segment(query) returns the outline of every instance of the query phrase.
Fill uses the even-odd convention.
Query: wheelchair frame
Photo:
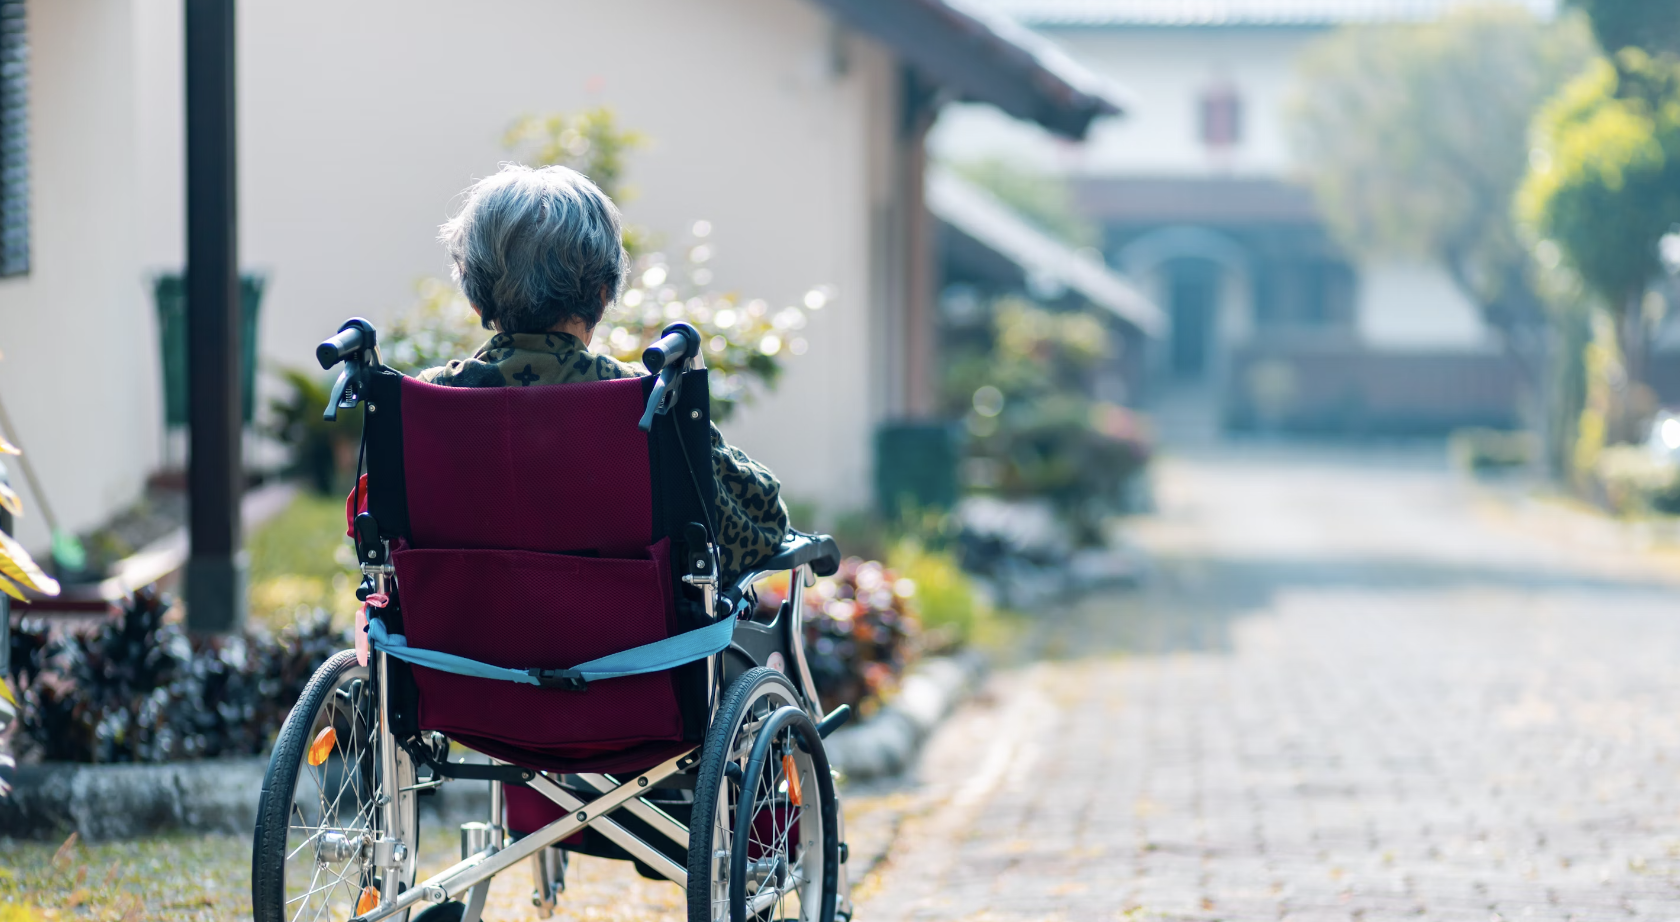
[[[352,922],[374,922],[406,915],[426,904],[462,899],[461,922],[479,922],[493,877],[529,859],[536,873],[536,904],[551,912],[554,898],[547,849],[591,828],[651,872],[688,889],[689,869],[617,820],[628,817],[672,847],[688,854],[691,829],[648,798],[662,783],[686,773],[699,773],[708,738],[719,732],[736,734],[737,727],[719,727],[719,706],[732,682],[755,667],[768,666],[787,678],[815,749],[811,766],[827,771],[819,740],[850,718],[849,707],[824,716],[805,654],[801,613],[804,590],[815,580],[815,570],[839,561],[832,538],[797,535],[773,558],[727,587],[718,587],[715,549],[709,569],[699,567],[679,579],[702,592],[705,608],[715,617],[736,618],[731,645],[706,659],[707,721],[700,743],[630,778],[601,773],[561,773],[514,765],[491,758],[491,765],[448,762],[446,753],[400,741],[393,727],[392,655],[376,648],[369,662],[376,727],[372,739],[376,783],[369,788],[381,822],[358,839],[315,843],[318,863],[323,849],[358,861],[363,881],[378,879],[377,902],[368,909],[359,904]],[[419,850],[416,794],[452,780],[481,780],[490,783],[488,822],[462,824],[462,860],[423,881],[413,882],[419,858],[402,841],[407,836]],[[379,366],[375,329],[359,317],[349,322],[316,352],[324,368],[345,363],[328,405],[327,418],[360,402],[362,375]],[[658,372],[641,428],[673,403],[682,370],[700,368],[697,332],[674,325],[650,351],[648,366]],[[560,818],[509,843],[503,826],[507,783],[525,785],[565,811]],[[817,907],[816,920],[851,919],[843,818],[827,776],[820,779],[832,813],[832,833],[824,828],[825,850],[840,842],[833,870],[822,868],[824,882],[832,874],[836,885],[831,905]],[[389,596],[396,578],[388,542],[377,533],[363,533],[357,522],[356,544],[367,593]],[[753,619],[751,586],[769,575],[789,571],[789,594],[774,620],[766,624]],[[775,886],[760,888],[746,903],[749,916],[765,910],[791,892],[779,877]],[[784,727],[795,708],[786,706],[761,720],[760,726]],[[429,780],[418,779],[416,757],[433,772]],[[258,819],[258,849],[263,841],[263,820]]]
[[[502,848],[497,845],[505,837],[501,816],[505,805],[502,780],[490,779],[490,823],[463,825],[470,837],[485,840],[478,850],[445,870],[402,891],[395,900],[382,900],[373,911],[354,917],[350,922],[376,922],[412,909],[422,902],[437,903],[464,896],[468,905],[462,922],[479,922],[492,877],[590,827],[677,886],[688,887],[687,870],[611,818],[621,808],[685,850],[689,845],[690,829],[642,796],[662,781],[698,767],[699,745],[623,782],[603,773],[568,774],[600,795],[586,802],[557,782],[551,773],[522,769],[523,783],[566,810],[568,814]],[[808,563],[799,563],[791,569],[789,599],[774,623],[766,626],[750,620],[737,621],[736,632],[761,633],[780,629],[797,669],[795,686],[806,699],[807,712],[823,732],[839,727],[848,718],[850,709],[824,717],[806,659],[800,615],[804,589],[814,576]],[[376,738],[383,778],[402,776],[397,762],[408,757],[392,733],[387,715],[389,655],[375,652],[375,675],[379,699],[380,727]],[[747,605],[746,588],[783,568],[769,566],[743,576],[724,596],[733,600],[732,613]],[[708,663],[715,680],[709,709],[715,718],[718,700],[729,672],[725,659],[738,647],[732,644],[732,650],[713,656]],[[835,918],[850,919],[851,911],[846,861],[840,861]],[[386,591],[391,566],[362,566],[363,574],[372,576],[379,591]],[[396,848],[389,849],[394,858],[386,872],[382,894],[399,891]],[[394,829],[400,822],[396,798],[386,797],[384,830]],[[798,545],[778,556],[796,558],[804,548]],[[842,816],[837,834],[845,841]],[[537,888],[543,888],[539,864]]]

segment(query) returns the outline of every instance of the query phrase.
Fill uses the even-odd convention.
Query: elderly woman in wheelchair
[[[279,734],[262,792],[253,852],[253,905],[257,920],[479,920],[493,876],[524,862],[535,873],[534,903],[552,913],[570,852],[632,861],[640,873],[685,887],[690,922],[850,918],[845,843],[823,739],[849,715],[823,712],[804,659],[800,595],[812,576],[832,573],[840,561],[832,538],[791,533],[775,477],[725,441],[712,424],[699,333],[676,323],[642,356],[649,375],[588,350],[593,329],[622,286],[626,267],[618,210],[588,179],[566,169],[509,167],[475,185],[442,235],[465,293],[494,336],[474,355],[409,379],[380,363],[375,328],[358,317],[316,350],[323,367],[343,366],[326,414],[362,405],[364,467],[347,508],[363,581],[365,651],[337,654],[315,674]],[[420,855],[418,800],[448,783],[488,783],[489,816],[461,827],[460,856]],[[776,571],[792,571],[790,598],[771,620],[753,619],[752,583]]]

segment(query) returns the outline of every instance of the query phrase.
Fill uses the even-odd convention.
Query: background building
[[[1353,260],[1332,242],[1307,189],[1294,183],[1285,127],[1295,63],[1308,44],[1331,28],[1356,23],[1397,26],[1440,16],[1451,0],[1208,0],[1180,3],[1149,0],[994,0],[993,6],[1056,41],[1081,63],[1137,92],[1127,120],[1098,127],[1084,145],[1070,145],[976,107],[952,107],[930,137],[935,155],[956,159],[994,155],[1062,174],[1072,183],[1078,208],[1103,226],[1105,257],[1166,312],[1170,328],[1153,357],[1154,381],[1176,397],[1194,391],[1232,428],[1386,432],[1444,431],[1458,425],[1515,423],[1515,377],[1473,304],[1434,266]]]
[[[415,299],[416,282],[448,271],[435,235],[459,191],[509,157],[501,139],[516,116],[608,106],[652,143],[630,157],[628,219],[679,241],[697,218],[713,222],[715,284],[781,306],[817,285],[834,286],[839,300],[811,318],[809,353],[790,361],[781,388],[731,424],[729,437],[782,473],[790,495],[835,512],[867,503],[872,429],[881,420],[925,410],[932,296],[931,233],[921,197],[924,132],[945,100],[989,101],[1074,139],[1098,116],[1119,112],[1107,88],[1020,27],[930,0],[733,0],[704,4],[665,0],[582,3],[494,0],[462,6],[437,0],[375,0],[353,4],[251,0],[239,4],[238,69],[240,232],[243,265],[268,276],[257,351],[265,370],[311,366],[312,347],[351,314],[382,322]],[[66,528],[83,529],[136,499],[166,455],[151,277],[183,268],[183,5],[177,0],[28,3],[27,140],[15,124],[7,143],[27,143],[31,195],[30,258],[24,270],[0,281],[0,391]],[[22,539],[38,547],[46,533],[37,516],[20,521]]]

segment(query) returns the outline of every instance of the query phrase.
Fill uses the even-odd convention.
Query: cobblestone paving
[[[1668,560],[1595,542],[1568,521],[1504,513],[1426,458],[1351,452],[1336,456],[1253,450],[1236,456],[1170,459],[1160,470],[1161,514],[1137,529],[1158,567],[1144,591],[1102,596],[1048,619],[1032,651],[1050,659],[999,674],[984,699],[962,712],[932,742],[896,841],[861,889],[860,920],[969,919],[1611,920],[1680,918],[1680,589]]]

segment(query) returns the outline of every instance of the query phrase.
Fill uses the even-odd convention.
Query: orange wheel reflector
[[[788,794],[791,805],[796,806],[802,806],[802,794],[798,772],[792,753],[782,755],[782,765],[788,788]]]
[[[362,892],[358,900],[355,914],[359,916],[367,913],[377,908],[380,901],[379,889],[375,886],[369,885]]]
[[[336,744],[336,730],[329,725],[321,731],[310,744],[307,755],[308,764],[312,766],[318,766],[324,763]]]

